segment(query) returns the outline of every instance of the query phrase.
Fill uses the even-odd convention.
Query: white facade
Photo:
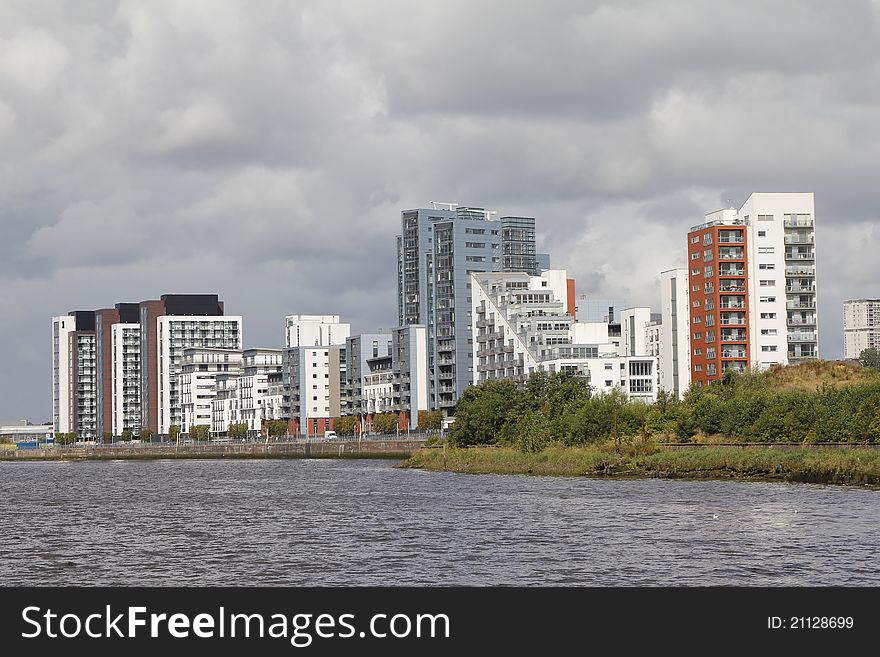
[[[818,338],[814,198],[813,193],[753,193],[736,214],[747,226],[749,295],[749,310],[751,321],[750,351],[753,366],[764,369],[776,364],[798,363],[805,359],[818,358]]]
[[[140,427],[140,325],[135,323],[116,323],[111,326],[111,360],[112,378],[111,382],[112,400],[112,434],[120,437],[125,429],[131,429],[136,435]]]
[[[649,354],[647,328],[653,319],[651,309],[646,307],[634,307],[625,309],[621,313],[621,355],[628,356]]]
[[[76,321],[74,315],[65,315],[52,318],[52,350],[53,420],[53,429],[55,433],[66,433],[73,430],[70,424],[72,393],[70,387],[72,382],[71,373],[72,365],[70,361],[69,334],[76,330]]]
[[[689,294],[688,269],[676,268],[661,272],[661,326],[659,363],[660,375],[660,387],[680,398],[684,395],[690,385],[691,364],[690,359]]]
[[[213,426],[212,403],[216,396],[217,377],[222,374],[237,375],[241,370],[242,352],[234,349],[188,348],[183,353],[181,372],[179,376],[180,414],[179,426],[181,434],[188,435],[194,426]]]
[[[345,340],[350,336],[351,329],[349,323],[340,323],[340,315],[303,315],[290,315],[286,317],[286,347],[341,345],[345,344]]]
[[[249,349],[244,351],[242,363],[243,373],[236,386],[238,400],[237,417],[233,421],[247,424],[250,437],[261,434],[264,421],[280,419],[280,410],[283,400],[276,388],[270,396],[270,378],[276,374],[280,377],[282,365],[282,351],[278,349]]]
[[[657,399],[657,357],[645,354],[622,356],[610,341],[608,334],[608,324],[604,322],[580,325],[567,312],[564,297],[558,300],[549,285],[543,285],[543,277],[517,273],[472,273],[473,358],[476,365],[476,382],[500,378],[524,381],[534,372],[570,372],[587,378],[594,391],[601,394],[616,388],[624,391],[631,398],[652,402]],[[648,322],[641,325],[633,341],[644,348],[646,327],[651,315],[647,308]],[[585,337],[596,338],[591,342],[579,341]]]
[[[179,377],[182,371],[184,348],[200,348],[234,350],[241,350],[241,330],[242,318],[238,316],[188,316],[166,315],[157,318],[158,368],[158,431],[160,435],[167,435],[172,425],[181,425],[183,421],[181,406],[181,392],[179,384]],[[224,366],[228,367],[232,364],[227,361]]]
[[[844,357],[848,359],[857,359],[865,349],[880,349],[880,299],[853,299],[844,302]]]

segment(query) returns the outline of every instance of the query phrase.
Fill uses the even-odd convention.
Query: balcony
[[[806,227],[813,227],[814,223],[812,218],[785,218],[783,223],[784,227],[789,228]]]
[[[718,306],[722,310],[741,310],[746,308],[746,304],[744,302],[736,303],[722,303]]]
[[[816,305],[815,301],[811,301],[807,302],[803,301],[787,301],[786,306],[787,309],[801,310],[806,309],[815,309]]]
[[[787,293],[815,293],[816,290],[815,285],[804,286],[800,285],[787,285],[785,289]]]
[[[733,331],[729,332],[723,330],[720,338],[721,342],[742,342],[746,341],[746,333]]]
[[[719,285],[719,293],[741,293],[745,292],[745,285]]]
[[[789,317],[787,320],[787,326],[816,326],[816,321],[815,317],[805,317],[797,318]]]
[[[746,358],[746,350],[731,350],[722,350],[721,357],[725,359],[730,358],[738,359]]]
[[[813,267],[809,266],[787,266],[785,269],[785,273],[787,277],[805,276],[810,277],[815,277],[815,271]]]
[[[807,260],[811,261],[815,259],[814,255],[811,253],[804,253],[798,252],[786,251],[785,256],[785,260]]]
[[[720,251],[718,255],[719,260],[744,260],[744,253],[742,249],[735,249],[737,250]]]
[[[788,333],[788,342],[817,342],[817,334],[814,332],[799,332],[795,333]]]
[[[719,270],[719,276],[724,277],[743,277],[745,274],[744,269],[734,268],[725,268],[721,267]]]
[[[787,244],[797,245],[799,244],[810,245],[814,244],[814,240],[813,236],[799,235],[784,235],[784,243]]]

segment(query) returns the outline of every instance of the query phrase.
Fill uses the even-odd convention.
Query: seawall
[[[370,440],[360,442],[354,441],[245,443],[190,445],[164,444],[114,447],[58,447],[42,449],[6,450],[0,452],[0,460],[8,461],[53,460],[57,461],[92,460],[206,459],[219,458],[241,458],[245,459],[266,458],[362,458],[405,459],[424,445],[425,440]]]

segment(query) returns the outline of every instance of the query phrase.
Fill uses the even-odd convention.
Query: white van
[[[328,441],[336,440],[339,438],[338,437],[335,431],[329,430],[331,431],[325,431],[323,440]]]

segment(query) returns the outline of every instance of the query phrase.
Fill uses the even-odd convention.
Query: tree
[[[267,423],[266,429],[268,436],[274,437],[278,437],[287,435],[288,426],[286,421],[282,420],[272,420]]]
[[[122,440],[127,442],[132,440],[133,434],[132,430],[129,428],[125,428],[122,433],[121,438],[122,436]]]
[[[515,419],[529,404],[529,398],[513,381],[505,379],[491,379],[470,387],[465,390],[456,407],[455,420],[450,430],[449,438],[451,445],[460,446],[496,443],[502,428],[509,419]]]
[[[172,424],[169,428],[169,436],[172,442],[178,442],[181,431],[180,426],[176,424]]]
[[[334,429],[339,436],[350,436],[355,435],[357,427],[357,418],[354,416],[342,416],[334,419],[333,424]]]
[[[239,422],[240,423],[230,423],[228,426],[227,433],[228,437],[236,439],[243,439],[247,437],[248,431],[248,424]],[[203,438],[197,437],[194,439],[201,439]]]
[[[871,369],[880,370],[880,350],[873,348],[864,349],[860,354],[858,359],[863,366],[871,368]]]
[[[442,411],[423,411],[418,411],[418,429],[422,431],[438,430],[442,429],[443,417]]]
[[[398,418],[396,414],[390,413],[378,414],[373,417],[373,431],[380,434],[385,434],[396,433],[398,426]]]
[[[55,435],[55,443],[62,445],[68,445],[73,443],[76,439],[76,434],[73,432],[62,432]]]

